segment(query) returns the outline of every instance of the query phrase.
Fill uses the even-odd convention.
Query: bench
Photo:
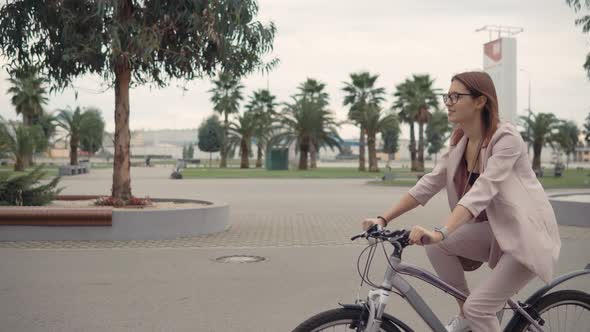
[[[90,172],[90,165],[88,164],[82,164],[78,165],[63,165],[59,167],[58,171],[58,175],[61,176],[69,176],[82,174],[86,174]]]
[[[188,168],[189,165],[193,165],[197,166],[201,164],[201,160],[199,159],[178,159],[177,162],[176,167],[177,169]]]

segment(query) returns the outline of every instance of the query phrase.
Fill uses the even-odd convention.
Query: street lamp
[[[531,75],[529,71],[521,68],[519,71],[526,73],[528,78],[528,106],[527,111],[528,109],[528,115],[526,116],[530,116],[531,112]],[[531,142],[530,142],[526,145],[528,145],[528,154],[530,155]]]
[[[528,78],[528,111],[531,111],[531,75],[529,71],[521,68],[520,71],[526,73]]]

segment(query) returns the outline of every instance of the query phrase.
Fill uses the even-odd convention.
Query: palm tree
[[[81,125],[82,133],[80,137],[80,148],[92,155],[99,151],[103,145],[105,123],[100,110],[92,107],[87,107],[84,112]]]
[[[308,155],[311,149],[311,145],[316,144],[316,149],[322,146],[340,149],[341,140],[337,133],[336,129],[339,125],[335,120],[332,112],[322,107],[318,107],[315,101],[310,98],[303,98],[302,96],[294,95],[291,103],[285,103],[285,107],[280,118],[281,127],[277,134],[273,137],[273,142],[289,145],[295,142],[300,155],[298,170],[308,170]]]
[[[555,146],[556,138],[556,131],[560,121],[551,113],[540,113],[534,114],[530,109],[528,115],[519,117],[524,130],[521,134],[524,140],[533,146],[533,154],[534,152],[532,167],[538,174],[541,168],[541,154],[542,148],[548,144],[553,147]]]
[[[0,134],[0,158],[6,158],[7,153],[9,152],[8,143],[6,139],[5,140],[4,135]],[[3,125],[4,121],[4,120],[0,115],[0,126]]]
[[[392,108],[399,110],[400,119],[410,125],[410,153],[412,161],[412,170],[421,172],[424,171],[424,125],[430,121],[431,115],[428,108],[438,108],[437,89],[432,87],[434,80],[428,75],[413,75],[411,79],[407,79],[396,87],[396,91],[394,95],[397,99]],[[418,149],[416,149],[416,144],[414,123],[418,123],[419,130],[418,139]]]
[[[319,104],[317,106],[326,107],[329,103],[329,96],[324,90],[326,86],[325,84],[315,79],[307,78],[304,82],[299,85],[298,88],[300,92],[296,96],[298,97],[307,98]]]
[[[241,159],[240,168],[249,168],[249,161],[251,141],[256,131],[257,127],[256,115],[252,112],[246,112],[242,115],[238,115],[236,121],[230,123],[228,137],[228,151],[233,151],[238,146]]]
[[[33,119],[38,116],[42,116],[43,107],[47,102],[46,92],[47,92],[44,86],[45,80],[37,76],[36,70],[32,69],[22,69],[13,73],[12,77],[8,79],[11,85],[7,92],[12,95],[11,99],[11,103],[15,106],[17,114],[22,114],[23,118],[23,123],[25,126],[29,126],[33,125]]]
[[[86,147],[98,150],[102,144],[102,132],[104,129],[104,122],[99,110],[95,108],[87,108],[82,111],[79,106],[73,112],[69,107],[68,109],[60,110],[56,118],[57,126],[66,131],[66,140],[69,139],[70,149],[70,165],[78,165],[78,148],[83,140]]]
[[[300,92],[297,96],[309,99],[317,108],[322,109],[326,107],[329,103],[329,96],[324,90],[326,85],[314,79],[308,78],[306,81],[299,85],[298,90],[299,88]],[[309,158],[310,156],[310,168],[313,169],[317,168],[317,158],[318,152],[321,147],[318,140],[314,137],[312,137],[312,141],[310,145]]]
[[[317,152],[322,148],[333,150],[338,150],[341,154],[343,141],[339,135],[337,128],[341,125],[331,117],[327,119],[320,120],[318,128],[311,137],[310,154],[310,168],[312,169],[317,168]]]
[[[383,142],[383,152],[388,153],[388,160],[387,167],[389,167],[389,162],[394,159],[395,155],[399,150],[399,136],[401,131],[400,128],[399,119],[397,115],[393,114],[395,121],[389,127],[385,128],[381,131]]]
[[[246,108],[248,112],[252,112],[254,114],[256,122],[256,129],[254,136],[256,140],[257,152],[256,168],[262,168],[262,162],[263,152],[270,137],[273,119],[276,114],[275,108],[277,105],[275,101],[276,97],[272,95],[269,90],[264,89],[254,91]]]
[[[590,146],[590,112],[585,119],[585,121],[583,125],[583,127],[584,141],[586,142],[586,146]]]
[[[431,117],[431,113],[429,112],[429,108],[439,109],[438,99],[437,97],[438,89],[433,88],[434,79],[431,79],[429,75],[414,75],[412,87],[414,88],[414,95],[418,111],[416,119],[419,129],[417,163],[417,167],[419,171],[424,171],[424,152],[425,148],[424,137],[424,125],[430,121]]]
[[[310,138],[311,143],[309,153],[310,168],[313,169],[317,168],[317,153],[322,148],[333,150],[338,150],[341,154],[343,141],[339,135],[337,129],[340,127],[341,123],[335,120],[334,116],[329,110],[317,106],[317,100],[315,104],[316,111],[314,113],[316,126],[311,135]]]
[[[371,75],[367,72],[362,72],[360,73],[350,73],[351,83],[345,82],[345,86],[342,90],[348,95],[346,95],[343,103],[345,106],[350,105],[349,118],[355,122],[360,128],[359,147],[359,171],[365,171],[365,139],[366,129],[363,122],[358,122],[359,120],[363,121],[364,117],[357,114],[353,120],[351,116],[354,113],[359,113],[367,112],[374,105],[378,105],[384,100],[385,88],[376,88],[374,85],[379,75]]]
[[[22,114],[23,118],[23,122],[25,126],[31,126],[35,124],[34,119],[40,117],[43,112],[43,107],[47,102],[45,80],[37,76],[37,69],[33,68],[21,68],[12,72],[11,76],[8,80],[11,85],[7,92],[12,95],[11,102],[15,107],[17,114]],[[31,154],[24,161],[26,167],[34,163]]]
[[[208,91],[212,94],[211,101],[214,105],[214,110],[224,117],[224,143],[220,152],[221,156],[220,167],[223,168],[227,167],[227,162],[229,123],[229,116],[239,112],[239,103],[243,98],[242,93],[243,85],[241,85],[239,79],[228,73],[221,72],[219,75],[217,80],[213,80],[214,87]]]
[[[56,118],[51,114],[45,111],[42,111],[41,115],[33,118],[32,122],[39,127],[42,131],[44,138],[45,138],[42,143],[46,143],[43,145],[38,147],[39,151],[44,151],[51,157],[50,149],[52,144],[52,138],[56,132]]]
[[[39,146],[43,146],[44,136],[40,127],[38,126],[25,126],[21,123],[0,121],[0,151],[6,152],[15,162],[14,171],[24,171],[27,166],[27,161],[30,156],[37,151]]]
[[[409,124],[410,130],[410,139],[409,148],[411,163],[411,170],[416,171],[416,156],[417,152],[416,148],[415,131],[415,119],[418,111],[410,104],[410,97],[412,93],[411,84],[407,78],[405,81],[397,85],[395,88],[394,96],[396,100],[391,108],[399,111],[398,116],[401,122]]]
[[[453,127],[451,123],[449,123],[447,114],[442,110],[438,109],[432,113],[431,119],[426,128],[425,131],[427,150],[428,155],[434,155],[435,159],[434,161],[436,166],[438,152],[443,148],[445,143],[449,137]]]
[[[562,121],[557,125],[556,142],[558,146],[566,155],[566,168],[569,168],[570,155],[574,153],[578,144],[578,136],[580,135],[580,131],[578,127],[575,122],[571,121]]]
[[[367,140],[369,163],[369,172],[377,172],[379,171],[376,153],[376,135],[379,133],[395,127],[397,122],[397,118],[395,114],[384,114],[382,109],[376,104],[373,104],[364,111],[359,111],[355,110],[350,116],[352,120],[358,123],[363,123],[367,136]]]

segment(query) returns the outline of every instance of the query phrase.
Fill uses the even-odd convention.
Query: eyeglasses
[[[473,96],[473,94],[469,93],[462,93],[452,92],[454,93],[446,94],[442,94],[442,97],[445,104],[450,100],[451,103],[449,104],[453,105],[456,104],[459,100],[461,96]]]

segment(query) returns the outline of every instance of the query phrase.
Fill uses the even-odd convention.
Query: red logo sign
[[[502,54],[501,41],[499,38],[498,40],[492,41],[485,44],[484,45],[484,53],[487,57],[495,62],[499,62],[502,58]]]

